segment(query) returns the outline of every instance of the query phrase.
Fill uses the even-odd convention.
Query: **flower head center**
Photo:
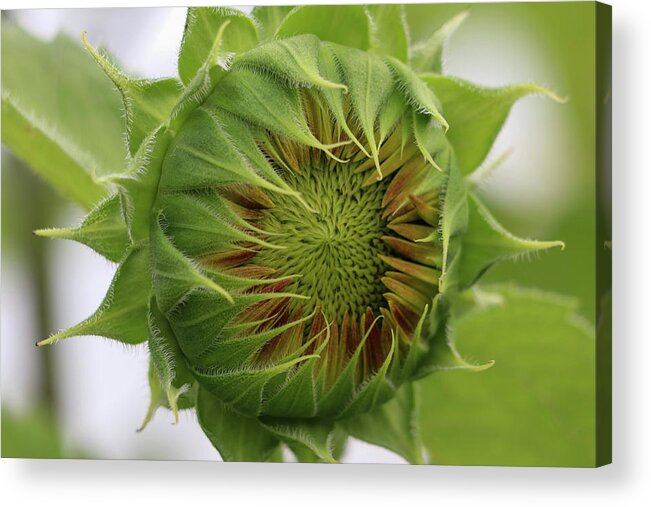
[[[272,233],[268,241],[281,249],[265,249],[258,256],[259,262],[274,268],[283,275],[298,275],[293,288],[294,292],[311,298],[306,304],[312,308],[319,305],[330,318],[341,318],[347,311],[352,314],[362,314],[369,306],[376,311],[383,300],[382,295],[385,289],[380,280],[386,267],[379,256],[388,254],[388,247],[381,239],[388,231],[386,221],[382,216],[382,198],[387,186],[382,183],[364,187],[365,174],[356,174],[349,165],[334,164],[330,167],[315,163],[288,177],[288,183],[300,193],[312,212],[291,196],[275,197],[274,207],[268,210],[268,215],[261,223],[264,229]]]

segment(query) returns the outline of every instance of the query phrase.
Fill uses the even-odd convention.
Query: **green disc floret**
[[[305,167],[300,174],[292,174],[288,182],[314,211],[310,212],[291,196],[277,196],[273,207],[260,225],[272,234],[267,241],[283,249],[265,249],[258,255],[259,263],[275,268],[283,275],[298,275],[292,291],[312,298],[304,305],[310,310],[319,305],[332,318],[341,319],[346,311],[353,314],[361,314],[369,307],[376,311],[383,301],[382,293],[386,290],[380,279],[387,267],[379,256],[388,255],[390,250],[381,238],[389,232],[386,219],[382,217],[382,199],[388,182],[364,187],[365,174],[353,172],[351,165],[334,164],[334,167]]]

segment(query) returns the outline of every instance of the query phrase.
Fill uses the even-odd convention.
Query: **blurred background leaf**
[[[594,466],[595,424],[594,383],[594,337],[586,322],[574,313],[576,306],[571,300],[541,292],[505,287],[485,287],[486,291],[502,301],[468,313],[459,319],[456,329],[456,344],[464,357],[483,363],[495,359],[495,366],[483,372],[455,371],[434,374],[421,381],[423,396],[421,415],[424,441],[430,452],[430,463],[456,465],[565,466],[585,467]]]
[[[2,31],[2,142],[64,196],[89,209],[104,193],[104,189],[94,182],[92,176],[122,171],[127,154],[124,138],[125,127],[120,97],[110,80],[77,42],[62,33],[48,43],[35,38],[15,24],[3,22]]]
[[[58,427],[50,413],[43,409],[37,409],[24,413],[18,413],[3,407],[1,419],[1,431],[0,435],[2,444],[1,458],[39,458],[43,459],[62,458],[90,458],[89,455],[77,449],[70,449],[62,440]]]
[[[417,42],[455,15],[468,10],[468,16],[452,37],[444,52],[444,72],[450,72],[450,66],[463,71],[463,78],[472,78],[479,70],[460,65],[463,55],[469,53],[493,69],[496,82],[477,82],[478,85],[505,85],[514,83],[507,77],[498,76],[514,72],[508,62],[520,57],[515,48],[518,40],[534,49],[540,61],[531,56],[522,79],[546,86],[569,98],[567,104],[559,105],[540,99],[545,109],[562,118],[564,131],[571,141],[565,151],[559,151],[565,177],[560,183],[567,191],[567,202],[561,202],[560,195],[547,203],[547,208],[532,214],[530,210],[515,208],[502,200],[501,195],[515,192],[513,186],[508,186],[497,196],[490,185],[483,189],[482,198],[502,225],[518,236],[562,240],[567,245],[564,251],[551,251],[535,258],[534,262],[505,263],[490,271],[483,283],[514,280],[525,286],[537,287],[578,297],[579,311],[591,321],[595,319],[595,260],[594,249],[596,221],[595,216],[595,60],[595,29],[594,4],[587,2],[511,2],[478,4],[414,4],[405,6],[412,40]],[[546,123],[538,131],[542,142],[550,133]],[[541,164],[539,154],[524,153],[524,158],[536,157],[531,164]],[[493,43],[503,49],[501,53],[495,53]],[[522,100],[517,108],[537,98]],[[518,152],[524,147],[514,143],[513,148]],[[553,150],[564,150],[556,142]],[[528,167],[516,167],[524,172]]]
[[[44,411],[37,411],[20,415],[12,413],[9,409],[3,409],[1,423],[2,458],[64,458],[62,447],[56,427],[50,414]]]

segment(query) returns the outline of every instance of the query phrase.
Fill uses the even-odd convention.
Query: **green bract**
[[[89,319],[40,343],[47,344],[75,335],[98,335],[130,344],[149,343],[152,398],[147,421],[161,405],[173,410],[195,407],[204,431],[226,460],[276,460],[279,443],[285,443],[302,460],[334,461],[348,434],[390,448],[414,463],[424,458],[413,416],[416,404],[413,381],[438,370],[488,368],[466,362],[455,349],[452,330],[461,292],[470,287],[494,262],[562,244],[519,239],[506,231],[473,193],[466,179],[482,164],[514,101],[528,93],[549,93],[533,84],[487,90],[441,73],[442,44],[466,14],[450,21],[426,40],[410,46],[400,6],[257,7],[251,17],[230,8],[190,8],[179,59],[179,79],[149,81],[128,79],[84,40],[86,46],[123,96],[128,135],[126,167],[94,176],[93,183],[105,196],[77,229],[37,230],[40,235],[75,239],[119,264],[105,301]],[[2,107],[22,119],[20,103],[7,94]]]

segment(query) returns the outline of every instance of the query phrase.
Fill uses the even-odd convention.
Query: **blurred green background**
[[[595,408],[594,324],[596,312],[595,203],[595,5],[589,2],[416,5],[407,8],[412,37],[416,39],[464,8],[471,13],[452,40],[446,58],[453,67],[455,51],[474,51],[481,65],[493,69],[498,81],[489,84],[508,84],[510,80],[499,81],[500,73],[516,74],[518,79],[542,83],[568,98],[566,105],[548,105],[548,112],[561,120],[560,132],[532,164],[540,164],[539,181],[544,184],[547,170],[561,176],[558,200],[551,199],[535,213],[498,197],[488,187],[483,195],[501,222],[518,235],[560,239],[566,243],[566,250],[549,252],[530,262],[500,264],[488,273],[483,283],[512,282],[574,297],[575,310],[560,311],[555,320],[539,311],[549,302],[536,297],[512,299],[510,307],[496,308],[461,323],[457,338],[460,351],[481,362],[494,359],[496,366],[480,374],[457,372],[436,374],[422,382],[425,393],[421,418],[424,422],[423,437],[430,450],[432,462],[448,464],[558,466],[594,466],[596,441]],[[513,54],[520,56],[523,45],[529,52],[528,58],[518,58],[519,68],[510,67],[508,57]],[[457,69],[466,77],[474,77],[476,70],[467,66]],[[541,143],[550,135],[539,127],[535,129]],[[503,53],[490,53],[498,45]],[[517,104],[510,121],[519,113]],[[510,185],[507,177],[499,183]],[[536,119],[547,117],[534,112]]]
[[[471,13],[453,37],[445,53],[445,71],[490,87],[529,80],[543,84],[569,99],[564,105],[529,97],[516,106],[489,160],[512,146],[514,153],[482,188],[482,194],[500,221],[516,234],[544,239],[561,239],[567,244],[564,251],[553,251],[523,262],[502,264],[487,274],[485,284],[516,284],[561,294],[571,299],[554,299],[538,293],[520,292],[500,285],[496,290],[506,303],[463,319],[457,337],[459,349],[473,361],[497,360],[494,368],[482,373],[452,372],[436,373],[421,383],[423,436],[433,463],[553,466],[593,466],[595,442],[594,408],[595,234],[595,25],[593,2],[546,3],[406,5],[412,42],[423,38],[452,16],[467,9]],[[32,299],[24,302],[32,308],[34,341],[54,328],[49,309],[58,289],[55,282],[45,276],[52,249],[48,241],[32,237],[31,229],[58,224],[70,217],[71,210],[4,148],[2,158],[2,267],[3,275],[20,267]],[[28,403],[6,403],[6,388],[15,381],[5,376],[7,363],[19,359],[3,356],[2,456],[48,457],[104,456],[100,447],[82,443],[62,427],[66,407],[57,381],[60,366],[51,351],[34,348],[29,358],[34,370]],[[124,457],[184,457],[151,448],[133,450]],[[344,459],[348,461],[375,461],[374,455],[365,448],[354,448]],[[14,330],[4,328],[5,300],[12,296],[3,282],[3,350]],[[99,11],[86,10],[75,14],[101,24]],[[25,16],[3,13],[3,23],[24,22]],[[133,415],[134,427],[142,414]],[[123,9],[125,19],[134,15]],[[12,385],[12,391],[20,391],[21,386]]]
[[[510,2],[498,4],[411,5],[406,9],[412,38],[420,38],[458,12],[468,10],[470,14],[451,42],[447,58],[450,62],[455,46],[480,52],[488,37],[506,37],[505,50],[519,38],[536,50],[531,56],[542,59],[538,73],[534,68],[529,75],[522,75],[522,79],[543,83],[569,99],[564,105],[547,104],[548,108],[563,117],[574,164],[565,167],[573,188],[569,202],[563,202],[564,214],[549,224],[544,216],[530,216],[524,211],[510,209],[488,194],[492,209],[510,230],[525,236],[538,229],[541,219],[550,225],[545,232],[546,238],[561,239],[566,243],[566,251],[546,254],[535,261],[498,266],[489,273],[485,281],[517,280],[522,285],[542,288],[577,297],[580,301],[580,312],[591,320],[595,315],[595,170],[595,26],[594,4],[590,2]],[[504,55],[486,54],[497,75],[504,64]],[[539,135],[543,137],[549,134],[539,129]],[[550,208],[557,204],[551,201]]]

